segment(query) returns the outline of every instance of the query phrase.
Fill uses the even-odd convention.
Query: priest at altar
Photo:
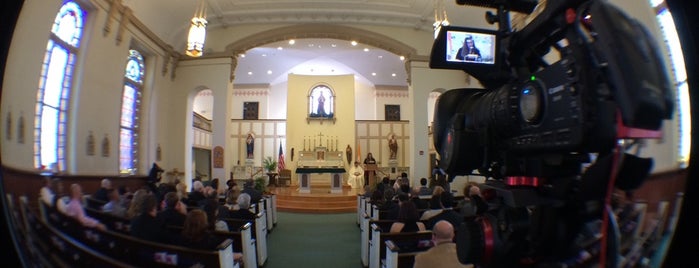
[[[353,189],[356,189],[361,188],[364,178],[364,171],[362,167],[359,162],[355,161],[353,166],[350,170],[349,174],[348,183]]]

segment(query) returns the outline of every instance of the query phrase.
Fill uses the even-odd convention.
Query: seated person
[[[460,263],[457,256],[456,245],[453,241],[454,237],[454,227],[449,222],[441,221],[435,224],[432,230],[432,243],[435,245],[426,251],[418,253],[415,257],[414,268],[447,267],[475,267],[471,264],[465,265]]]
[[[222,242],[222,238],[218,238],[214,235],[212,233],[206,212],[200,209],[193,209],[187,214],[181,234],[176,242],[178,245],[195,249],[208,250],[208,251],[215,250],[218,245]]]
[[[211,231],[212,230],[219,231],[229,231],[229,228],[226,222],[221,219],[219,212],[219,204],[216,199],[208,198],[205,202],[203,209],[206,212]]]
[[[122,200],[120,195],[117,190],[112,188],[108,190],[109,203],[108,202],[100,208],[103,212],[119,217],[126,218],[126,208],[122,204]]]
[[[239,209],[231,212],[230,217],[236,219],[242,219],[254,221],[256,217],[254,213],[249,210],[250,206],[251,198],[248,194],[244,193],[241,193],[238,198],[237,202],[239,207]]]
[[[404,202],[401,203],[397,221],[392,224],[390,229],[390,233],[410,232],[425,231],[426,227],[423,223],[418,221],[419,217],[418,210],[412,202]]]
[[[137,238],[153,242],[164,243],[172,243],[174,239],[171,233],[166,230],[161,220],[157,219],[157,197],[153,194],[149,193],[144,197],[141,208],[142,208],[141,213],[132,219],[130,225],[131,231],[131,235]]]
[[[427,179],[423,177],[423,178],[420,179],[420,182],[419,195],[425,196],[427,195],[431,195],[432,193],[432,189],[427,186],[428,181],[427,180]]]
[[[71,185],[71,197],[70,201],[67,205],[66,209],[65,214],[78,220],[83,226],[103,230],[107,229],[105,225],[101,223],[96,219],[90,217],[86,214],[82,205],[82,201],[83,195],[82,189],[80,185],[76,183]]]
[[[385,219],[392,220],[397,219],[399,211],[399,207],[396,201],[393,200],[394,194],[395,196],[393,189],[389,187],[389,188],[385,189],[384,194],[383,202],[382,203],[377,205],[378,210],[388,211],[387,215]],[[380,220],[384,220],[382,217]]]
[[[250,200],[250,204],[257,204],[262,198],[262,194],[261,192],[254,188],[254,184],[252,180],[248,180],[244,185],[244,190],[243,188],[242,193],[245,193],[249,195],[251,199]]]
[[[102,201],[105,203],[109,202],[109,200],[108,191],[112,189],[112,184],[110,179],[106,178],[104,178],[101,182],[100,188],[91,196],[96,200]]]
[[[138,190],[134,193],[134,194],[127,210],[127,218],[131,219],[141,214],[142,210],[143,201],[145,200],[145,197],[152,193],[147,189],[149,188],[142,188]]]
[[[165,226],[183,226],[187,213],[186,209],[186,205],[180,201],[178,194],[175,192],[170,192],[164,195],[163,208],[160,212],[159,211],[157,216],[161,222]]]
[[[187,205],[192,207],[196,207],[200,206],[200,202],[204,200],[206,197],[205,192],[205,188],[202,182],[200,181],[194,181],[193,183],[192,190],[189,194],[188,197],[188,201]]]
[[[429,207],[428,201],[425,199],[420,198],[420,192],[419,194],[420,188],[418,187],[413,187],[411,190],[410,198],[411,202],[413,202],[418,210],[427,210]]]
[[[48,206],[56,209],[60,212],[65,214],[66,212],[67,205],[70,200],[70,198],[66,196],[63,196],[63,182],[56,178],[45,177],[45,185],[41,188],[40,193],[40,198],[44,204]]]

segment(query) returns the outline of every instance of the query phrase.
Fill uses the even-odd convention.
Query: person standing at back
[[[468,267],[470,268],[474,267],[473,264],[463,264],[459,262],[456,250],[456,245],[453,241],[454,231],[452,224],[447,221],[439,221],[434,226],[432,230],[432,239],[433,247],[432,247],[426,251],[419,253],[415,256],[414,268],[430,268],[434,267],[447,268],[453,267],[458,268]]]

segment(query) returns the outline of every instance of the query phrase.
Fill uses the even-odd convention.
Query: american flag
[[[285,169],[284,155],[283,152],[281,142],[280,145],[279,149],[278,164],[278,172],[280,172]]]

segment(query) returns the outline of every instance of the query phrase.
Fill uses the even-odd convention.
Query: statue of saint
[[[247,135],[246,142],[246,147],[247,155],[247,159],[253,159],[254,145],[254,137],[252,133],[250,133]]]
[[[325,106],[324,108],[325,98],[323,92],[321,91],[318,99],[318,103],[317,114],[320,116],[324,116],[326,115]]]
[[[396,140],[394,134],[391,134],[389,138],[388,142],[390,153],[389,159],[396,159],[397,157],[397,155],[398,145]]]

